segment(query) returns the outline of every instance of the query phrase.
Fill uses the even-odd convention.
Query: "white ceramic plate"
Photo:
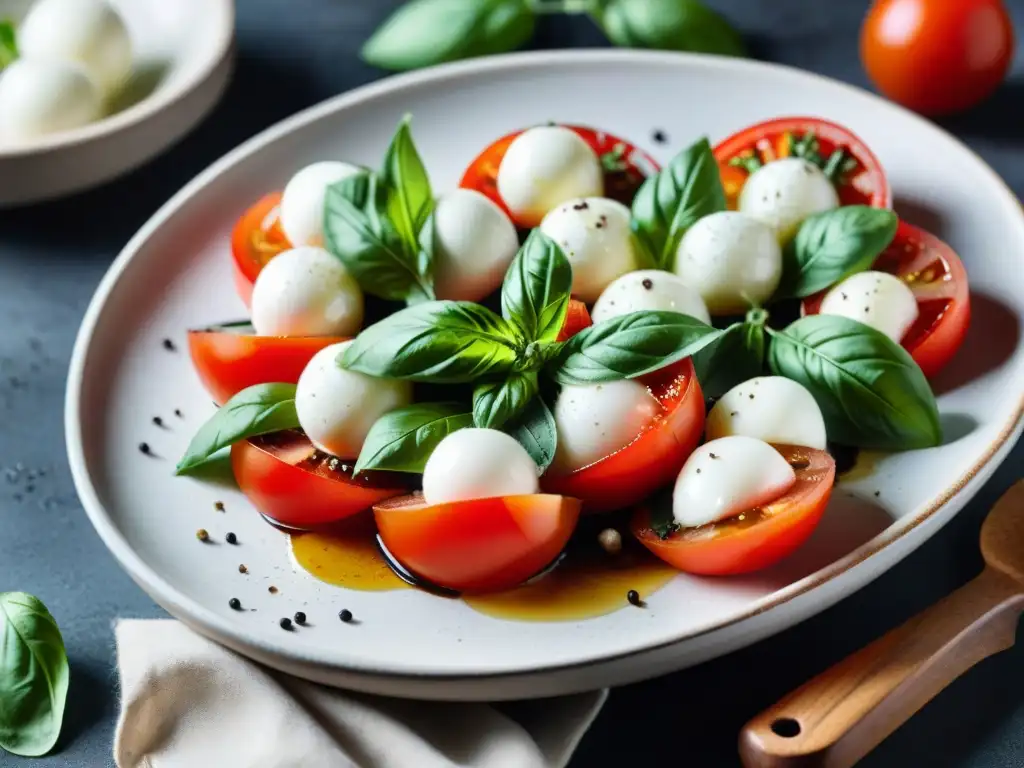
[[[267,130],[208,169],[164,206],[127,246],[100,286],[83,323],[70,370],[66,418],[68,450],[78,490],[95,527],[120,563],[157,602],[201,632],[273,667],[331,684],[389,694],[434,698],[503,698],[541,696],[632,681],[693,664],[755,641],[821,610],[877,576],[930,536],[966,502],[1006,454],[1021,427],[1024,350],[1018,331],[1024,312],[1024,219],[1014,197],[991,170],[965,147],[934,126],[865,92],[795,70],[753,62],[653,53],[592,51],[517,55],[454,65],[389,80],[340,96]],[[550,119],[598,126],[638,142],[663,161],[702,133],[716,140],[749,123],[777,115],[817,113],[847,125],[867,141],[885,164],[901,211],[946,239],[962,254],[972,282],[975,317],[969,341],[948,374],[936,383],[948,443],[939,448],[868,460],[868,471],[838,487],[820,530],[800,552],[770,571],[744,578],[713,580],[680,575],[649,599],[647,610],[630,607],[594,620],[559,623],[512,623],[479,615],[462,603],[415,592],[344,592],[293,570],[283,536],[260,520],[239,492],[171,475],[172,465],[212,406],[183,354],[162,349],[164,336],[183,344],[185,329],[244,315],[232,287],[228,237],[235,217],[265,191],[280,188],[294,170],[312,161],[336,157],[375,166],[399,118],[412,112],[415,135],[438,191],[453,187],[465,165],[492,139],[512,129]],[[315,626],[287,634],[278,627],[278,619],[301,608]],[[228,529],[237,532],[241,546],[198,544],[193,533],[202,526],[219,540]],[[335,613],[347,606],[362,620],[358,626],[341,624]],[[670,133],[669,147],[648,141],[655,127]],[[162,458],[143,457],[136,446],[145,439]],[[227,604],[233,595],[256,612],[235,612]],[[153,414],[170,421],[169,431],[150,425]],[[222,516],[212,510],[218,498],[228,507]]]
[[[135,53],[134,81],[117,100],[119,111],[99,121],[77,129],[47,135],[31,142],[12,146],[0,145],[0,207],[36,202],[96,186],[134,168],[158,154],[190,130],[216,103],[230,78],[235,9],[232,0],[111,0],[128,25]],[[0,0],[0,18],[20,19],[31,4],[31,0]]]

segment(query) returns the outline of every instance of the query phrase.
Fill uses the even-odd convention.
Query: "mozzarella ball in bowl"
[[[709,413],[706,422],[706,437],[709,441],[734,435],[753,437],[770,443],[798,445],[821,450],[826,450],[826,427],[820,408],[809,391],[798,382],[779,376],[764,376],[751,379],[732,388],[719,399]]]
[[[427,505],[486,498],[536,494],[539,488],[538,467],[523,447],[512,437],[498,430],[479,428],[465,428],[452,433],[442,439],[428,458],[422,477],[423,495]]]
[[[897,277],[887,273],[875,271],[867,271],[850,276],[829,290],[820,305],[819,314],[839,315],[861,322],[883,333],[898,344],[919,316],[919,308],[916,298],[907,284]]]
[[[326,193],[328,187],[360,171],[356,166],[341,161],[323,161],[306,166],[293,175],[285,187],[281,199],[279,213],[281,228],[292,245],[323,245],[323,224]]]
[[[95,121],[101,116],[101,94],[89,76],[75,64],[64,61],[22,58],[13,62],[0,73],[0,140],[23,141],[41,135],[79,127]]]
[[[658,270],[640,270],[620,276],[606,288],[594,305],[591,314],[593,321],[597,323],[638,311],[670,311],[688,315],[709,324],[710,315],[699,293],[675,274]]]
[[[772,228],[781,242],[786,242],[794,236],[801,223],[809,216],[838,207],[840,203],[835,186],[819,167],[801,158],[791,157],[767,163],[750,175],[742,188],[739,199],[739,211],[763,222]]]
[[[405,381],[377,378],[342,368],[340,364],[341,357],[352,340],[325,347],[312,358],[298,379],[295,403],[299,424],[315,447],[328,454],[344,459],[354,459],[358,457],[370,428],[382,415],[412,402],[412,385]]]
[[[350,336],[357,333],[362,324],[364,312],[364,297],[359,285],[339,260],[322,248],[306,246],[284,251],[276,256],[260,271],[253,288],[251,306],[252,322],[257,334],[268,336]]]

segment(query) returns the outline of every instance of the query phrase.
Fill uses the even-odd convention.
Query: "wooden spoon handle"
[[[986,656],[1013,646],[1017,619],[1024,606],[1024,587],[996,570],[987,568],[981,575],[909,621],[832,667],[751,720],[740,733],[740,754],[746,768],[849,768],[957,677]]]

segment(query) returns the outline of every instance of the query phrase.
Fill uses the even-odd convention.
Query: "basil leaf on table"
[[[594,384],[636,377],[664,367],[694,354],[717,339],[722,332],[690,316],[668,311],[641,311],[625,315],[588,327],[564,343],[548,366],[551,373],[560,384]]]
[[[504,431],[513,437],[521,444],[537,465],[541,473],[547,470],[554,459],[557,447],[557,427],[553,414],[542,397],[534,397],[529,403],[522,415],[512,423],[506,425]]]
[[[553,240],[538,229],[534,228],[512,263],[504,279],[501,295],[502,315],[513,325],[520,329],[528,341],[550,342],[556,339],[564,323],[568,308],[572,283],[572,267],[561,248]]]
[[[346,349],[341,363],[345,368],[374,376],[440,384],[471,383],[488,374],[510,371],[518,358],[517,337],[513,328],[502,318],[483,306],[471,302],[429,301],[402,310],[363,330]]]
[[[407,115],[401,123],[386,152],[380,177],[385,189],[385,209],[388,217],[405,244],[408,252],[415,253],[420,249],[419,236],[432,210],[434,202],[428,175],[421,158],[414,144],[409,126],[411,118]]]
[[[593,12],[594,17],[612,43],[622,47],[645,48],[718,54],[733,56],[744,56],[746,52],[741,36],[723,17],[698,0],[608,0]]]
[[[535,18],[527,0],[413,0],[396,10],[363,46],[361,53],[363,60],[373,65],[390,70],[407,70],[458,59],[510,51],[520,47],[530,39],[534,30]]]
[[[64,714],[70,671],[64,643],[56,621],[39,599],[29,594],[20,592],[0,593],[0,749],[22,756],[39,757],[50,751],[58,739]]]
[[[0,71],[17,59],[19,54],[16,40],[16,36],[14,24],[9,20],[0,20]]]
[[[937,405],[924,375],[906,350],[881,332],[851,319],[826,315],[811,315],[796,321],[782,332],[773,333],[767,358],[772,372],[799,382],[811,392],[822,411],[830,441],[863,448],[897,450],[924,448],[938,445],[942,438]]]
[[[763,325],[741,321],[727,328],[715,342],[705,347],[692,357],[698,379],[705,397],[719,397],[736,385],[763,373],[765,350],[765,335]]]
[[[898,225],[898,217],[893,211],[861,205],[851,205],[830,210],[812,216],[805,220],[783,252],[783,276],[775,297],[804,297],[822,290],[852,274],[868,269],[883,250],[893,241]]]
[[[177,465],[175,474],[180,475],[187,474],[204,463],[216,452],[241,440],[282,430],[299,428],[299,424],[295,406],[296,384],[266,383],[252,386],[237,393],[202,426],[191,441],[184,456]]]
[[[503,381],[487,382],[477,385],[473,394],[473,419],[475,426],[483,428],[500,429],[507,423],[517,418],[537,395],[539,390],[537,373],[514,373]]]
[[[717,164],[707,138],[702,138],[675,156],[665,168],[645,181],[638,191],[632,205],[632,228],[648,253],[652,254],[658,268],[673,272],[676,250],[685,231],[702,217],[726,209],[726,199]]]
[[[422,473],[427,460],[438,444],[450,434],[460,429],[473,426],[473,416],[464,405],[453,403],[420,403],[393,410],[376,421],[368,433],[354,468],[354,474],[371,469],[416,473]]]

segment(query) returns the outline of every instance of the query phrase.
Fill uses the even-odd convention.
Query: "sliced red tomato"
[[[512,588],[538,574],[558,557],[575,529],[581,505],[578,499],[546,494],[499,497],[431,505],[426,504],[420,493],[374,505],[374,514],[381,539],[393,557],[414,575],[438,586],[466,593],[492,592]]]
[[[567,474],[545,475],[540,481],[545,492],[582,499],[586,512],[605,512],[628,507],[638,503],[660,488],[673,481],[689,456],[697,446],[704,428],[705,408],[703,396],[691,361],[687,359],[640,379],[662,406],[664,413],[632,442],[618,451],[590,465]]]
[[[264,265],[277,254],[292,247],[280,226],[279,217],[280,192],[273,192],[261,198],[242,215],[233,229],[231,241],[236,289],[247,307],[250,303],[253,284]]]
[[[565,125],[584,139],[599,157],[605,169],[605,196],[629,206],[640,186],[646,178],[659,170],[659,165],[651,156],[631,143],[611,134],[583,126]],[[477,190],[487,196],[509,213],[497,188],[498,170],[510,144],[525,131],[519,130],[502,137],[491,144],[469,165],[460,183],[460,187]]]
[[[837,191],[842,205],[868,205],[888,209],[892,203],[891,190],[880,162],[863,141],[845,127],[820,118],[808,117],[785,117],[762,122],[744,129],[717,144],[714,149],[730,209],[737,208],[739,194],[753,166],[793,155],[794,151],[812,161],[827,167],[829,160],[838,149],[844,152],[843,159],[849,159],[848,167],[838,176]],[[810,135],[813,146],[812,150],[807,140]]]
[[[586,328],[592,325],[592,320],[585,304],[577,299],[570,299],[567,314],[562,327],[556,340],[559,342],[564,342]]]
[[[262,514],[278,525],[289,528],[310,529],[333,523],[368,509],[376,503],[410,492],[404,476],[385,472],[366,472],[353,479],[350,466],[317,451],[310,441],[299,431],[284,431],[236,443],[231,450],[231,462],[235,478],[241,490]]]
[[[893,241],[874,263],[871,269],[895,275],[905,281],[917,298],[919,313],[917,320],[908,330],[901,342],[927,377],[934,376],[948,363],[964,340],[970,322],[970,303],[968,279],[965,268],[955,251],[933,235],[901,220]],[[818,314],[826,290],[804,300],[802,314]]]
[[[222,405],[236,393],[252,385],[270,382],[297,383],[299,376],[312,357],[323,348],[344,340],[338,337],[274,337],[256,335],[250,323],[242,322],[189,331],[188,336],[189,349],[194,366],[203,384],[218,405]]]
[[[640,507],[634,515],[631,527],[636,538],[655,555],[679,570],[702,575],[731,575],[751,572],[771,565],[795,551],[810,535],[819,522],[830,497],[835,475],[835,462],[827,452],[798,446],[776,445],[777,449],[795,469],[796,482],[786,493],[771,503],[738,516],[704,526],[673,532],[663,539],[651,527],[650,509]]]

